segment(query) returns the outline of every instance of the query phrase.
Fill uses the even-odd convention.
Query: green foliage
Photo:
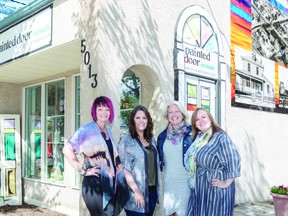
[[[139,104],[139,98],[138,98],[134,96],[128,91],[127,92],[123,91],[122,94],[122,96],[120,102],[120,109],[133,109],[134,107],[135,106]]]
[[[126,90],[125,92],[128,92],[129,94],[134,96],[134,97],[139,99],[140,89],[140,80],[132,71],[131,74],[123,77],[121,81],[124,86],[125,84]]]
[[[275,186],[271,187],[271,193],[283,195],[288,195],[288,189],[287,191],[288,186],[281,185],[279,186]]]
[[[129,122],[130,112],[131,114],[132,110],[122,110],[120,114],[122,115],[120,115],[123,122],[122,121],[123,124],[128,126]]]
[[[135,106],[139,105],[140,85],[140,81],[138,77],[134,74],[132,75],[126,76],[122,78],[122,94],[120,102],[120,117],[124,125],[128,126],[130,114]]]

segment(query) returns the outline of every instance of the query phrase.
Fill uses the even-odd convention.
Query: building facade
[[[288,149],[286,142],[288,135],[284,130],[288,125],[288,116],[284,113],[267,112],[279,95],[279,88],[275,80],[263,75],[263,66],[254,59],[234,50],[231,22],[231,11],[238,1],[167,1],[156,1],[128,0],[124,1],[62,0],[36,0],[0,23],[0,105],[1,147],[1,203],[14,204],[21,203],[22,197],[25,202],[46,207],[71,215],[87,215],[81,198],[80,177],[63,157],[62,150],[64,144],[79,126],[91,121],[90,108],[95,97],[105,95],[111,98],[115,107],[115,120],[111,127],[116,144],[119,140],[122,123],[120,119],[121,81],[127,74],[135,74],[140,80],[139,103],[147,107],[151,113],[155,126],[155,137],[168,125],[164,117],[167,104],[173,100],[178,100],[186,106],[190,114],[199,106],[207,108],[230,136],[239,150],[242,159],[241,166],[241,177],[236,180],[237,189],[236,196],[236,203],[266,200],[270,198],[269,189],[273,184],[287,184],[287,162],[283,160]],[[255,100],[261,102],[257,109],[233,105],[233,90],[243,98],[243,94],[248,88],[251,95],[245,95],[244,103]],[[282,65],[282,77],[286,76],[288,66]],[[237,65],[240,60],[244,62],[239,69]],[[245,38],[238,34],[239,40]],[[23,190],[19,189],[18,184],[22,185]],[[259,66],[258,73],[255,65]]]

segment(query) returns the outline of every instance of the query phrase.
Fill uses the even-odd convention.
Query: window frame
[[[66,81],[67,82],[65,77],[60,77],[62,78],[59,78],[43,82],[35,83],[35,84],[23,87],[22,96],[25,106],[22,107],[23,118],[24,120],[22,124],[23,144],[22,156],[25,166],[22,167],[23,178],[28,179],[34,181],[48,182],[52,184],[61,185],[65,184],[65,178],[61,181],[53,181],[49,179],[45,178],[47,177],[47,148],[46,150],[47,146],[46,138],[47,140],[46,132],[46,128],[47,124],[46,119],[46,85],[50,83],[57,82],[62,80],[64,82],[63,87],[64,85],[64,99],[66,99],[67,91]],[[26,97],[26,90],[36,86],[40,86],[41,88],[41,129],[42,133],[41,134],[41,157],[40,168],[41,166],[40,178],[33,178],[26,176],[26,172],[25,167],[27,164],[27,153],[26,149],[28,144],[27,141],[27,127],[26,129],[27,119],[26,106],[27,102]],[[64,115],[64,139],[65,141],[66,134],[65,121],[66,123],[65,112]],[[64,176],[65,170],[65,166],[64,169],[63,174]],[[66,104],[66,100],[64,104],[64,107]]]

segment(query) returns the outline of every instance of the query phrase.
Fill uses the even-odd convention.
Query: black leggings
[[[115,198],[112,198],[104,209],[103,208],[103,192],[101,186],[101,179],[100,177],[92,176],[87,176],[83,178],[82,187],[82,196],[91,216],[113,216],[114,212]]]

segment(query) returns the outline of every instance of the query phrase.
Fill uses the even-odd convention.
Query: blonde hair
[[[174,101],[169,104],[167,106],[165,117],[168,121],[168,110],[171,105],[176,105],[178,107],[182,114],[183,120],[187,123],[185,124],[189,124],[189,117],[187,111],[184,107],[183,104],[182,104],[178,101]],[[168,122],[169,124],[169,121]]]

